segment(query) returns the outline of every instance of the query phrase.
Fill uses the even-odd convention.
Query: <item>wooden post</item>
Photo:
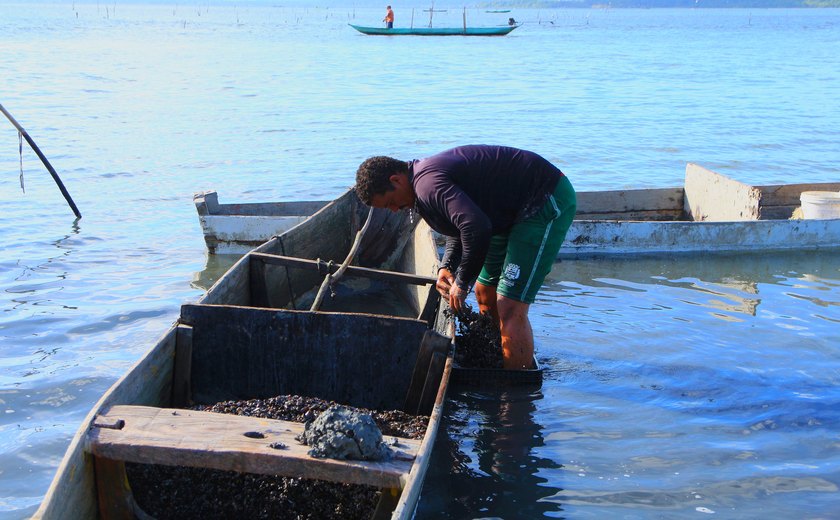
[[[452,343],[452,339],[432,330],[427,330],[423,335],[423,339],[420,343],[420,349],[417,353],[417,360],[414,365],[414,371],[411,375],[411,382],[406,393],[404,411],[411,414],[422,415],[427,415],[426,408],[430,411],[437,395],[437,389],[427,388],[431,385],[440,386],[440,379],[443,374],[443,364],[435,365],[441,363],[446,363],[446,357],[449,351],[449,347]],[[430,399],[427,393],[431,393],[431,403],[424,407],[424,400]],[[436,374],[430,382],[428,375],[432,373]],[[436,361],[435,356],[442,356]]]
[[[388,520],[392,518],[392,513],[396,507],[402,491],[400,488],[382,488],[380,491],[380,498],[371,520]]]
[[[104,520],[154,520],[147,514],[139,507],[134,499],[126,474],[124,461],[94,456],[94,468],[98,501],[99,517]]]
[[[419,349],[410,385],[406,395],[403,411],[410,414],[416,414],[425,382],[426,374],[434,351],[432,343],[427,341],[425,335]]]
[[[417,415],[430,415],[436,400],[445,367],[447,355],[439,352],[434,352],[431,359],[425,381],[422,394],[417,411]]]
[[[411,414],[417,414],[418,410],[426,383],[430,365],[434,354],[439,353],[444,355],[444,361],[452,340],[448,337],[431,330],[425,332],[419,348],[418,354],[405,402],[404,411]]]
[[[193,328],[187,325],[178,324],[176,334],[176,340],[172,395],[172,402],[174,407],[185,407],[189,406],[191,398],[190,392],[191,380],[192,348]]]
[[[440,293],[433,287],[429,290],[429,294],[423,307],[418,317],[418,319],[425,321],[431,326],[439,308],[439,304],[441,297]]]
[[[263,258],[252,253],[248,254],[249,276],[250,302],[253,307],[269,307],[269,301],[266,274],[266,264]],[[291,292],[291,285],[289,288]]]

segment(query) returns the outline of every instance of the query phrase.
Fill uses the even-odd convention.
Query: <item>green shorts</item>
[[[486,286],[496,287],[497,293],[509,298],[529,304],[533,303],[537,293],[555,261],[557,254],[576,213],[576,197],[574,189],[568,179],[563,175],[554,192],[540,211],[531,217],[516,224],[506,233],[493,236],[478,282]]]

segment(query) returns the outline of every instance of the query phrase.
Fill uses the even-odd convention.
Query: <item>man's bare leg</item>
[[[500,326],[505,369],[533,369],[534,346],[533,333],[528,316],[529,304],[517,301],[498,294],[497,301],[497,308],[500,321]]]
[[[477,302],[481,313],[489,313],[496,321],[497,325],[499,325],[499,314],[497,306],[497,296],[496,287],[488,286],[476,281],[474,288]]]

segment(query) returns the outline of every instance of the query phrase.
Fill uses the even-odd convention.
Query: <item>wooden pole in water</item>
[[[81,218],[81,215],[76,205],[56,172],[52,166],[34,141],[26,131],[4,107],[0,103],[0,110],[16,128],[24,138],[45,166],[53,178],[67,202],[77,218]]]
[[[465,33],[467,29],[466,18],[466,7],[464,7],[463,10],[463,25],[464,31]]]

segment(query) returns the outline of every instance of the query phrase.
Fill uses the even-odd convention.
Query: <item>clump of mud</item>
[[[307,453],[311,456],[321,458],[330,458],[342,460],[364,460],[371,461],[388,459],[391,455],[391,450],[384,442],[381,432],[370,415],[342,406],[332,406],[319,415],[315,420],[306,423],[305,432],[297,439],[311,448]]]
[[[470,306],[466,306],[461,312],[454,315],[457,324],[455,341],[456,345],[454,360],[460,366],[466,368],[503,368],[503,357],[500,332],[496,321],[490,314],[474,312]]]
[[[258,475],[209,469],[126,463],[126,468],[134,497],[143,511],[158,519],[188,519],[229,518],[311,520],[319,519],[369,519],[376,508],[380,494],[379,489],[367,486],[288,477]],[[314,398],[286,395],[263,400],[227,401],[207,406],[194,406],[195,410],[208,411],[299,422],[312,421],[321,413],[337,403]],[[400,411],[381,411],[353,408],[372,417],[383,435],[420,439],[424,436],[429,417],[410,415]]]

